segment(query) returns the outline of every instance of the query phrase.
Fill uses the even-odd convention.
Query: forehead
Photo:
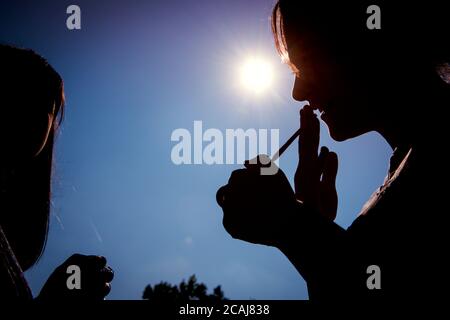
[[[293,65],[299,68],[301,63],[307,61],[314,59],[315,60],[322,58],[326,54],[328,45],[325,45],[326,39],[321,39],[309,33],[298,32],[292,36],[286,35],[286,41],[288,61],[288,65],[292,66]]]

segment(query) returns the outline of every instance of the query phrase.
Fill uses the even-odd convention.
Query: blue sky
[[[173,165],[170,156],[174,143],[170,139],[173,130],[184,127],[192,132],[194,120],[201,120],[205,129],[279,128],[282,142],[297,129],[299,104],[291,99],[292,75],[287,66],[282,65],[275,51],[269,27],[269,16],[274,0],[154,1],[19,1],[0,2],[0,41],[33,49],[47,58],[64,78],[67,101],[66,117],[58,137],[56,149],[52,217],[47,247],[41,261],[26,275],[36,294],[52,270],[74,252],[105,255],[116,273],[109,299],[140,299],[145,285],[165,281],[176,283],[194,274],[211,289],[220,283],[227,297],[237,299],[303,299],[308,297],[304,282],[285,257],[275,249],[253,245],[231,239],[221,225],[222,212],[215,202],[215,192],[240,165]],[[378,134],[373,133],[342,143],[334,143],[322,126],[322,143],[338,153],[340,160],[338,181],[339,203],[337,223],[344,227],[349,226],[368,197],[382,182],[387,170],[390,148]],[[251,54],[263,55],[276,69],[276,82],[265,96],[255,98],[238,89],[237,67]],[[82,12],[82,30],[70,31],[65,27],[66,9],[69,4],[78,4]],[[280,166],[289,177],[293,176],[296,163],[296,149],[292,148],[281,157]]]

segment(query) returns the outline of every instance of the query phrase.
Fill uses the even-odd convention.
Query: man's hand
[[[320,124],[311,106],[305,106],[300,112],[300,121],[301,133],[299,139],[299,161],[295,176],[295,190],[296,198],[301,201],[307,206],[313,209],[332,221],[336,218],[338,202],[337,194],[335,184],[338,167],[338,159],[336,153],[330,151],[325,147],[321,148],[320,154],[318,154],[320,135]]]
[[[272,175],[261,175],[261,163],[268,163],[267,158],[263,161],[247,161],[245,165],[246,169],[237,170],[232,173],[227,185],[219,189],[217,193],[217,201],[224,211],[223,224],[228,233],[234,238],[246,241],[253,243],[274,246],[278,246],[280,241],[284,234],[285,228],[296,213],[297,203],[294,193],[286,177],[282,171],[278,169],[276,174]]]
[[[42,300],[60,300],[64,299],[93,300],[103,300],[109,293],[111,288],[110,283],[114,276],[114,272],[107,264],[106,258],[101,256],[89,256],[78,254],[74,254],[69,258],[52,273],[42,289],[38,298]],[[68,266],[74,265],[80,268],[81,289],[69,289],[67,285],[67,279],[71,275],[67,273]]]

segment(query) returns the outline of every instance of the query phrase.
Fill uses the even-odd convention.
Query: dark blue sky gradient
[[[116,273],[110,299],[139,299],[146,284],[164,281],[175,283],[194,274],[211,288],[221,283],[227,297],[238,299],[299,299],[308,297],[304,282],[284,256],[275,249],[248,244],[231,239],[221,225],[222,212],[215,202],[215,193],[238,165],[207,165],[175,166],[169,157],[174,143],[170,141],[172,130],[179,128],[193,129],[193,120],[202,120],[205,128],[231,129],[242,128],[279,128],[282,142],[298,128],[298,104],[289,97],[293,78],[288,67],[282,65],[275,51],[269,27],[269,17],[273,0],[209,0],[183,1],[1,1],[0,6],[0,42],[34,49],[48,59],[64,78],[67,101],[66,117],[59,135],[56,149],[52,217],[47,247],[41,261],[26,274],[36,294],[50,272],[74,252],[105,255]],[[338,144],[330,140],[324,127],[321,142],[336,151],[340,158],[338,189],[340,196],[338,223],[346,228],[356,216],[364,202],[385,177],[390,149],[378,134],[369,134],[354,140]],[[237,89],[238,77],[236,69],[249,54],[261,54],[275,65],[277,82],[266,96],[256,99]],[[82,31],[68,31],[65,25],[66,7],[71,4],[80,5],[82,12]],[[295,167],[296,149],[292,148],[281,158],[280,167],[292,178]]]

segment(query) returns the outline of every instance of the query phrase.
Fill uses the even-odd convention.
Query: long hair
[[[46,60],[31,50],[26,50],[0,44],[0,76],[3,84],[0,90],[1,134],[2,150],[0,192],[0,224],[12,250],[22,270],[26,270],[36,263],[43,252],[48,234],[54,140],[57,128],[62,119],[64,106],[64,97],[63,82],[60,76]],[[36,143],[36,135],[48,127],[48,119],[53,119],[45,143],[36,155],[28,149]]]

